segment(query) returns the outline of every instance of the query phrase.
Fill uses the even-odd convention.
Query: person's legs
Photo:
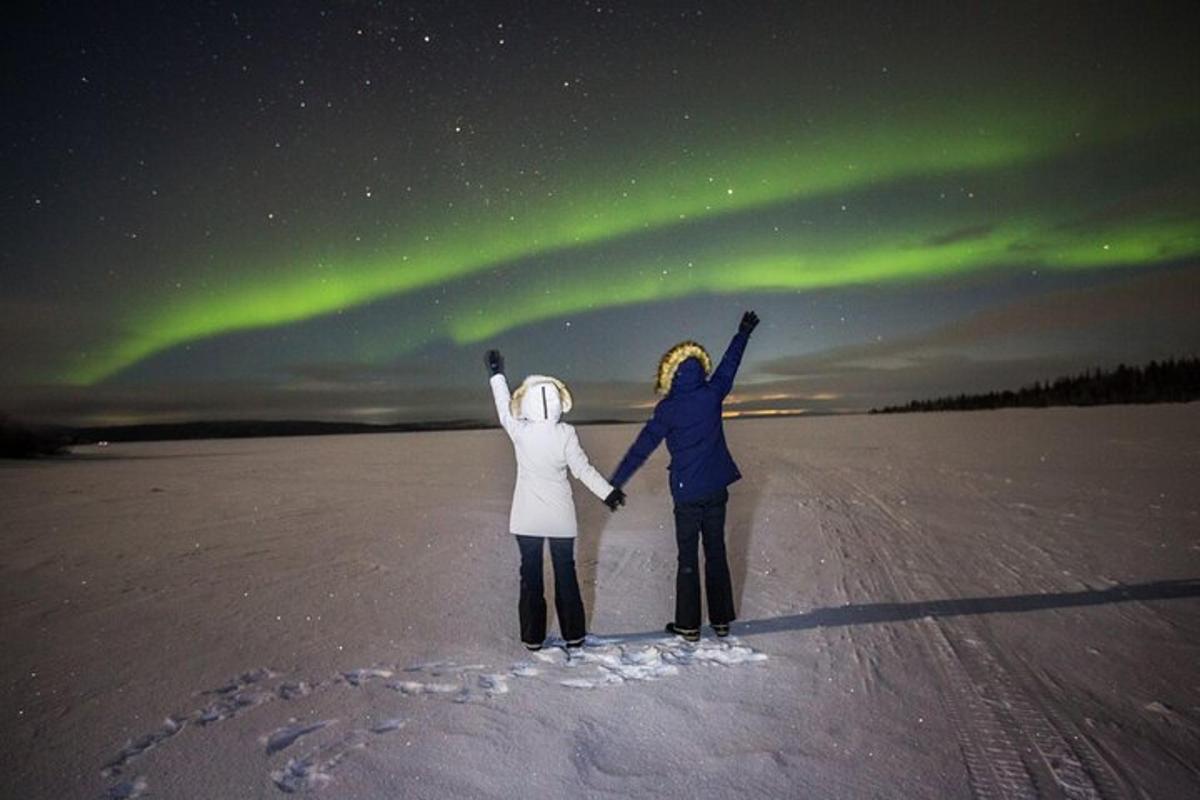
[[[544,597],[543,572],[543,537],[516,535],[521,557],[520,576],[519,617],[522,642],[531,647],[540,647],[545,639],[546,625],[546,605]]]
[[[583,642],[586,632],[586,624],[585,611],[577,579],[574,557],[575,538],[560,538],[550,537],[549,541],[555,582],[555,604],[561,634],[569,645]]]
[[[701,529],[705,560],[705,585],[708,603],[708,618],[714,626],[727,625],[736,618],[731,580],[724,539],[724,526],[729,492],[724,489],[704,501],[701,519]]]
[[[698,632],[701,618],[701,603],[698,550],[702,512],[698,503],[676,503],[674,510],[678,556],[676,586],[676,606],[674,623],[677,633]]]

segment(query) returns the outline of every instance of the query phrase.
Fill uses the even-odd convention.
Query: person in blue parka
[[[675,620],[666,629],[692,642],[700,637],[701,607],[698,544],[703,541],[709,620],[717,636],[726,637],[736,616],[724,538],[728,486],[742,477],[726,445],[722,423],[722,402],[731,390],[749,337],[760,320],[753,311],[747,311],[718,366],[712,371],[710,355],[695,341],[684,341],[671,348],[660,360],[656,391],[664,396],[613,474],[610,483],[619,490],[665,438],[670,455],[669,478],[674,507],[678,553]]]

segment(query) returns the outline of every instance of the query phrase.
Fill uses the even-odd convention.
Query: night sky
[[[553,373],[574,386],[578,419],[645,416],[658,355],[678,340],[694,337],[719,355],[746,307],[762,316],[728,410],[743,413],[855,411],[940,394],[1007,388],[1091,367],[1200,353],[1200,36],[1193,4],[608,3],[563,1],[550,3],[25,3],[4,12],[3,235],[0,274],[0,410],[42,421],[97,424],[239,417],[387,421],[485,417],[490,409],[482,351],[501,347],[512,375]]]

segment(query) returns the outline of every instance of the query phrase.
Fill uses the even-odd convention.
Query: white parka
[[[497,373],[490,381],[499,421],[513,443],[517,464],[517,475],[510,517],[510,531],[515,534],[572,539],[577,535],[577,525],[571,489],[567,476],[567,469],[592,492],[604,500],[613,488],[590,463],[572,426],[560,421],[565,390],[557,380],[543,376],[529,376],[518,391],[519,408],[515,409],[505,376]]]

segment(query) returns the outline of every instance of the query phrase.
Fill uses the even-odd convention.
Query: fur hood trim
[[[700,361],[706,376],[711,373],[712,365],[711,358],[706,350],[697,342],[690,340],[686,340],[677,344],[667,351],[660,360],[655,390],[658,395],[666,395],[670,390],[675,375],[680,365],[689,358],[695,358]]]
[[[514,416],[520,416],[523,397],[530,387],[545,384],[553,385],[557,390],[559,396],[562,415],[567,413],[573,408],[573,400],[571,392],[564,382],[551,376],[535,375],[529,375],[512,394],[510,406],[511,411]]]

